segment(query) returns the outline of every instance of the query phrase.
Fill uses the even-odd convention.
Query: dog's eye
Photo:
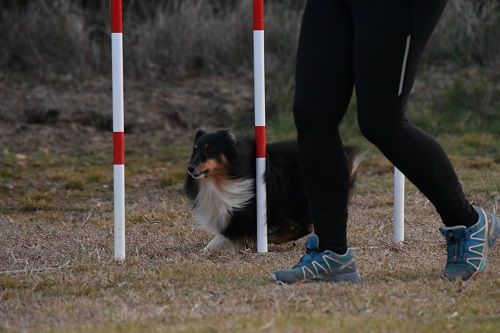
[[[208,146],[210,145],[205,145],[204,148],[206,153],[210,153],[209,154],[213,152],[212,147]]]

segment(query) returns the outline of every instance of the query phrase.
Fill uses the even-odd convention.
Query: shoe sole
[[[337,274],[327,279],[323,279],[319,278],[313,279],[301,280],[293,282],[285,282],[277,279],[275,275],[271,273],[270,276],[272,279],[281,284],[288,285],[300,285],[306,283],[322,283],[320,282],[331,283],[349,282],[357,284],[361,282],[361,276],[358,270],[355,271],[341,274]]]
[[[355,270],[357,271],[341,274],[337,274],[333,276],[329,279],[324,281],[332,283],[347,282],[355,283],[359,283],[361,282],[361,278],[360,274],[358,270]]]

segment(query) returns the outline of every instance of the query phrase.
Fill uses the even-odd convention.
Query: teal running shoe
[[[306,246],[306,254],[302,257],[297,265],[291,269],[277,270],[272,273],[277,281],[287,284],[291,284],[309,282],[329,282],[333,283],[345,281],[356,283],[360,282],[361,278],[352,253],[350,249],[343,255],[339,255],[329,250],[323,251],[319,250],[319,240],[316,234],[309,237]]]
[[[479,221],[474,225],[468,228],[464,226],[444,227],[439,229],[446,239],[447,245],[447,262],[444,271],[443,276],[450,280],[467,280],[483,272],[487,263],[488,252],[500,235],[500,219],[492,213],[487,213],[479,207],[473,206],[479,216]]]

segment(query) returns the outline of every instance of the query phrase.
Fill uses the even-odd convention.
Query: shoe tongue
[[[319,247],[319,239],[317,235],[311,235],[307,241],[306,246],[306,252],[313,251],[317,251]]]

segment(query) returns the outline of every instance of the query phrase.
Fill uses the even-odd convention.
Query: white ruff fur
[[[255,179],[226,180],[219,184],[215,183],[211,178],[204,178],[199,181],[199,191],[194,202],[193,216],[195,220],[199,225],[201,229],[214,234],[219,234],[227,227],[232,213],[237,210],[242,209],[254,196]]]

